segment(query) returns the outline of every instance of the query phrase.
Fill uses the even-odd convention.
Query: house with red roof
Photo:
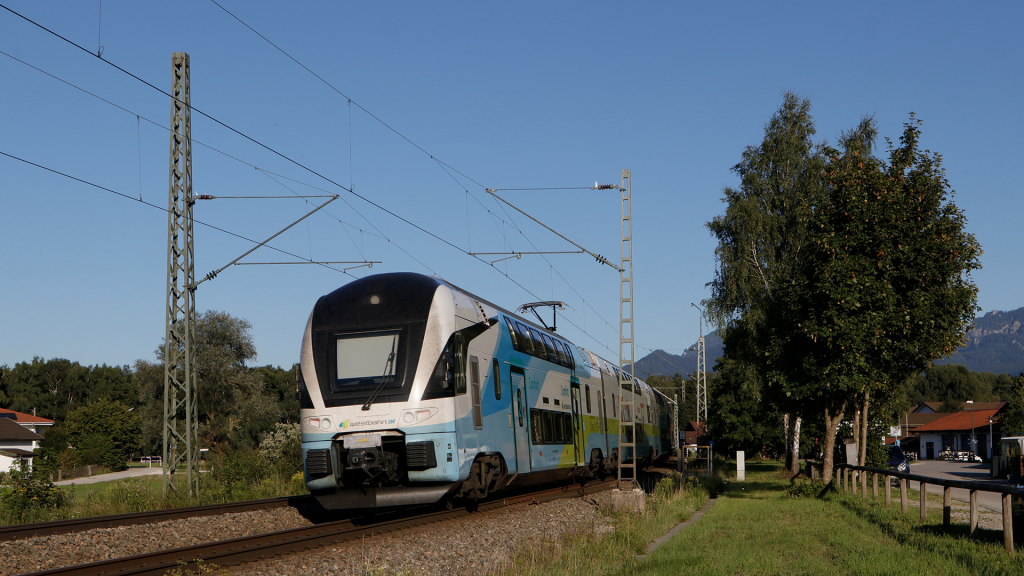
[[[45,431],[54,425],[54,420],[49,419],[7,409],[0,408],[0,419],[9,419],[29,430],[40,435],[45,435]]]
[[[995,408],[968,410],[947,414],[942,417],[916,427],[911,430],[917,436],[919,443],[920,457],[926,459],[935,459],[943,451],[964,452],[973,452],[990,461],[992,454],[992,447],[998,444],[1001,437],[1001,427],[998,415],[1005,406],[1004,402],[1001,407]]]
[[[18,424],[11,418],[0,418],[0,472],[8,471],[20,464],[25,464],[30,471],[32,464],[32,459],[35,455],[34,450],[39,447],[39,442],[44,437]]]

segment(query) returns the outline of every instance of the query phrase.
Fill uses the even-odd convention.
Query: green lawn
[[[860,574],[913,575],[1024,574],[1024,554],[1009,556],[1003,549],[1001,531],[981,530],[978,541],[968,539],[966,526],[955,526],[952,535],[941,534],[941,509],[930,512],[927,523],[921,525],[915,500],[907,514],[901,514],[897,495],[891,508],[885,508],[881,490],[879,503],[861,497],[832,492],[822,498],[788,496],[789,480],[777,472],[748,473],[749,482],[732,482],[705,516],[642,561],[631,561],[609,573],[655,575],[776,575],[789,574],[856,575]]]

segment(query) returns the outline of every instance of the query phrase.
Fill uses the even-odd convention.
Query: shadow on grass
[[[948,532],[944,529],[941,521],[937,523],[929,521],[924,524],[918,522],[919,509],[911,508],[907,514],[902,513],[897,505],[891,508],[879,503],[864,501],[859,497],[854,498],[843,494],[836,494],[826,499],[837,503],[861,518],[879,527],[881,531],[903,546],[918,549],[925,552],[942,554],[970,569],[980,569],[991,568],[991,556],[987,559],[982,558],[978,545],[990,544],[1002,548],[1003,538],[1002,530],[978,528],[973,539],[969,533],[969,526],[961,523],[952,523]],[[1006,554],[1001,560],[1020,565],[1021,557]]]
[[[775,493],[783,491],[785,487],[776,482],[745,481],[743,482],[730,482],[721,496],[733,498],[760,499],[765,499],[770,497],[767,493]]]

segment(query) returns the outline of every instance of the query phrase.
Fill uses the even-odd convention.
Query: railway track
[[[109,528],[152,523],[176,519],[288,507],[312,506],[316,502],[312,496],[305,495],[192,507],[113,515],[7,526],[0,527],[0,542],[85,531],[98,528]]]
[[[471,514],[468,508],[458,508],[450,510],[430,512],[406,517],[398,513],[389,513],[382,519],[380,514],[373,518],[339,520],[316,525],[156,552],[35,572],[29,576],[57,575],[72,576],[117,575],[121,576],[138,575],[159,576],[178,566],[180,561],[188,563],[190,569],[199,570],[192,560],[202,559],[205,563],[230,566],[296,553],[359,538],[379,535],[457,518]],[[614,480],[585,486],[570,485],[482,502],[476,506],[476,511],[485,511],[528,502],[541,503],[567,497],[576,497],[608,489],[614,486]]]

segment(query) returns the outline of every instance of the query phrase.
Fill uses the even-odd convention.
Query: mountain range
[[[976,319],[974,325],[965,338],[965,345],[959,348],[950,357],[937,360],[936,364],[961,364],[975,372],[1005,373],[1015,376],[1024,372],[1024,307],[1011,311],[992,311]],[[637,361],[637,375],[642,378],[657,374],[670,376],[679,373],[685,376],[695,374],[697,367],[697,352],[695,343],[681,354],[674,354],[658,349]],[[705,336],[706,358],[706,371],[712,371],[717,359],[724,353],[724,346],[716,331]]]

